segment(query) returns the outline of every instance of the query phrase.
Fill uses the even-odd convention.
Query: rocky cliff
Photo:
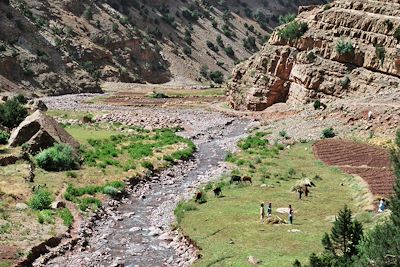
[[[399,89],[400,81],[400,1],[344,0],[338,0],[323,6],[316,6],[300,7],[298,17],[293,21],[276,29],[268,42],[261,51],[253,56],[247,61],[237,66],[233,72],[233,77],[228,86],[230,105],[236,109],[261,111],[278,102],[286,102],[294,104],[303,104],[318,98],[331,99],[360,94],[367,95],[372,95],[385,91]]]
[[[103,81],[141,82],[162,83],[172,80],[192,82],[208,79],[200,74],[200,66],[207,66],[209,71],[219,71],[226,76],[237,61],[247,58],[261,47],[272,28],[278,25],[279,15],[295,11],[299,5],[322,3],[326,0],[299,0],[293,1],[283,0],[268,2],[260,0],[242,1],[217,1],[207,0],[199,1],[191,0],[187,1],[103,0],[94,1],[88,0],[0,0],[0,91],[26,90],[37,93],[58,94],[85,92],[97,92],[101,90],[99,84]]]

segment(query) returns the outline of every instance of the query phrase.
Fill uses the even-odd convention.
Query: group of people
[[[264,223],[266,212],[265,214],[265,210],[264,203],[261,203],[260,212],[260,222],[263,223]],[[289,224],[293,224],[293,210],[291,206],[292,205],[289,205],[288,212],[288,222]],[[272,215],[272,203],[269,203],[267,209],[267,217],[271,217]]]

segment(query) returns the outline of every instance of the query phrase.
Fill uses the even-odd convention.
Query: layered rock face
[[[301,7],[295,22],[299,24],[306,23],[308,27],[304,34],[297,38],[284,38],[281,31],[289,25],[281,25],[272,35],[269,41],[260,52],[254,55],[247,61],[236,66],[233,72],[233,79],[228,83],[230,105],[235,109],[261,111],[278,102],[286,102],[296,104],[303,104],[319,98],[326,98],[330,99],[358,94],[374,94],[384,91],[400,89],[400,1],[344,0],[339,0],[324,6]]]

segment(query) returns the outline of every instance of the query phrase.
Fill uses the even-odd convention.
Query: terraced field
[[[338,167],[347,173],[360,176],[367,182],[371,191],[374,195],[385,196],[389,196],[392,192],[395,179],[394,175],[391,169],[391,164],[390,155],[387,150],[377,147],[346,140],[323,140],[314,144],[313,148],[315,156],[326,164]]]

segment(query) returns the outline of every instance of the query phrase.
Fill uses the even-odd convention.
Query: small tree
[[[214,82],[218,84],[222,84],[224,80],[224,74],[223,76],[222,72],[218,71],[211,71],[209,74],[210,79]]]
[[[207,65],[202,65],[200,69],[200,75],[205,78],[208,78],[208,75],[209,69]]]
[[[35,158],[38,165],[42,168],[48,171],[63,171],[75,169],[79,168],[79,159],[78,157],[70,146],[65,144],[55,144],[54,146],[44,150],[38,154]]]
[[[341,210],[336,218],[330,234],[325,233],[322,242],[325,252],[319,258],[316,254],[311,254],[310,259],[310,266],[313,267],[345,266],[350,266],[353,260],[352,258],[358,254],[358,247],[363,235],[363,229],[362,224],[357,221],[352,219],[352,211],[346,206]]]

